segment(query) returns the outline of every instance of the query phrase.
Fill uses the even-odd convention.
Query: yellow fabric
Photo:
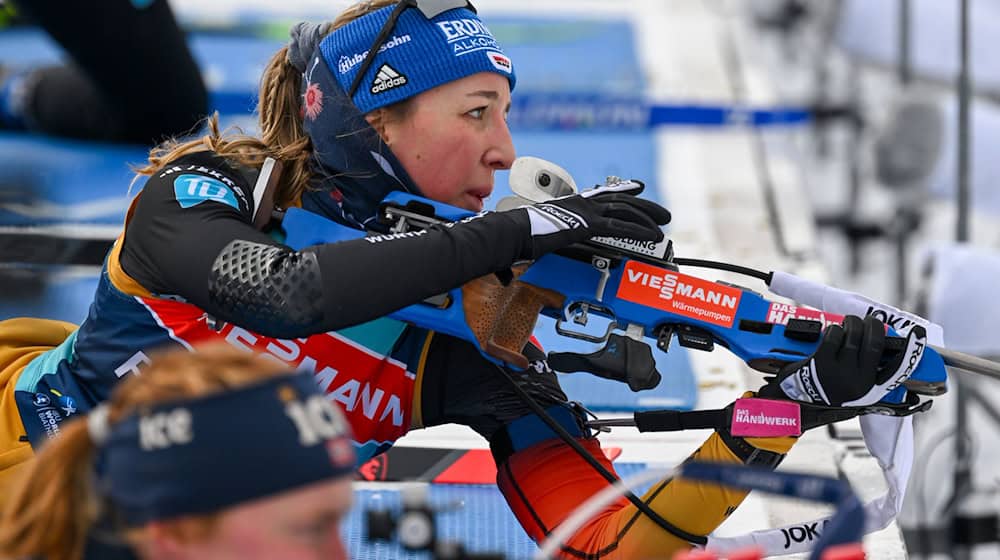
[[[422,385],[426,364],[434,334],[434,332],[428,332],[422,349],[417,368],[414,387],[411,417],[411,429],[416,429],[423,428],[421,394],[422,396]]]
[[[787,454],[798,438],[788,436],[778,437],[765,438],[761,437],[755,438],[744,438],[745,441],[754,447],[759,449],[783,454]],[[753,398],[757,396],[754,392],[746,391],[741,398]]]
[[[33,454],[31,446],[27,441],[25,431],[14,398],[16,382],[23,368],[37,356],[59,345],[75,330],[76,326],[66,322],[29,318],[16,318],[0,322],[0,508],[3,508],[3,498],[8,495],[19,477],[26,469]]]
[[[498,471],[498,485],[516,517],[531,537],[538,541],[567,518],[585,498],[606,489],[608,483],[570,447],[559,440],[549,440],[513,454]],[[578,559],[587,556],[614,559],[670,558],[675,552],[690,549],[690,544],[666,531],[622,498],[595,515],[568,540],[561,558]],[[713,532],[741,503],[748,493],[710,483],[677,479],[662,480],[640,498],[672,525],[693,534],[706,535]],[[698,450],[690,456],[691,460],[737,463],[742,462],[728,447],[717,433],[713,433]],[[582,439],[577,442],[607,469],[614,470],[595,439]]]
[[[707,483],[675,479],[657,484],[642,497],[652,508],[673,525],[694,534],[707,535],[720,525],[741,503],[749,492]],[[630,515],[616,515],[616,533],[621,532],[631,520],[635,518],[625,537],[619,541],[619,550],[614,558],[665,558],[678,551],[690,548],[688,543],[666,532],[645,515],[638,514],[634,506],[629,505]],[[740,459],[727,447],[718,434],[712,434],[701,447],[690,456],[690,460],[700,460],[733,463],[741,463]]]
[[[690,481],[678,478],[661,482],[652,487],[642,498],[651,508],[676,527],[697,535],[708,535],[718,527],[742,502],[749,492],[710,483]],[[577,535],[573,543],[579,549],[591,551],[600,550],[612,542],[617,542],[616,550],[606,557],[627,559],[638,558],[666,558],[675,553],[690,548],[689,543],[666,532],[648,517],[638,512],[634,505],[628,504],[623,508],[599,521]],[[689,460],[741,463],[741,459],[726,445],[718,433],[713,433],[698,450],[691,455]],[[797,440],[794,436],[771,438],[744,438],[756,448],[786,454]],[[754,396],[751,392],[744,397]]]
[[[756,448],[786,455],[797,440],[797,438],[789,436],[783,437],[759,438],[744,438],[746,442]]]
[[[120,262],[120,258],[121,250],[124,244],[125,236],[124,230],[132,218],[136,205],[141,195],[141,192],[133,198],[126,215],[123,230],[116,241],[108,257],[108,264],[107,268],[109,276],[113,286],[127,295],[143,297],[150,297],[151,293],[126,273],[122,268]]]
[[[122,292],[131,296],[150,297],[151,293],[126,273],[125,273],[120,264],[120,258],[121,248],[124,242],[124,232],[116,241],[108,257],[108,264],[107,268],[110,280],[113,286]]]

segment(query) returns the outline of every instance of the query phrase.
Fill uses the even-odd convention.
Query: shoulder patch
[[[174,179],[174,187],[175,197],[182,208],[189,208],[206,201],[220,202],[240,211],[240,206],[233,191],[221,181],[213,178],[198,174],[181,174]]]

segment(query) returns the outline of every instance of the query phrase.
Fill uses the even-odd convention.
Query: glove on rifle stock
[[[637,181],[621,181],[597,187],[579,194],[563,197],[524,207],[527,211],[531,222],[532,252],[533,259],[560,248],[595,237],[605,236],[627,238],[643,241],[661,241],[664,236],[659,226],[668,224],[671,217],[669,211],[655,203],[638,197],[645,185]]]
[[[889,340],[886,335],[884,323],[871,315],[863,319],[855,316],[846,316],[842,325],[831,325],[826,328],[819,346],[811,357],[788,365],[757,392],[763,398],[786,398],[803,402],[833,406],[861,406],[877,402],[909,377],[918,365],[926,344],[926,334],[922,327],[915,327],[907,338],[904,351],[897,351],[887,359],[884,355]]]

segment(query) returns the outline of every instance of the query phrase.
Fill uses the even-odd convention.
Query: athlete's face
[[[174,542],[163,543],[160,538],[156,548],[163,553],[152,556],[180,560],[209,558],[223,560],[271,560],[275,559],[292,560],[342,560],[347,558],[340,532],[341,521],[348,513],[352,499],[351,483],[347,477],[334,481],[317,483],[271,497],[261,499],[227,509],[220,517],[217,525],[206,539],[195,542],[180,543]]]
[[[417,95],[404,119],[384,123],[383,135],[387,143],[425,196],[433,200],[479,212],[483,207],[483,200],[492,193],[495,171],[510,168],[516,155],[506,120],[511,97],[508,79],[496,73],[482,72],[442,85]]]

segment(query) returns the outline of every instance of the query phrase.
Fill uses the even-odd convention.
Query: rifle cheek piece
[[[463,310],[470,328],[486,353],[522,370],[528,367],[530,361],[521,353],[533,333],[540,311],[544,308],[561,309],[565,299],[563,295],[551,290],[523,283],[515,280],[526,270],[526,265],[512,268],[513,280],[506,286],[494,275],[488,275],[472,281],[462,287]]]

